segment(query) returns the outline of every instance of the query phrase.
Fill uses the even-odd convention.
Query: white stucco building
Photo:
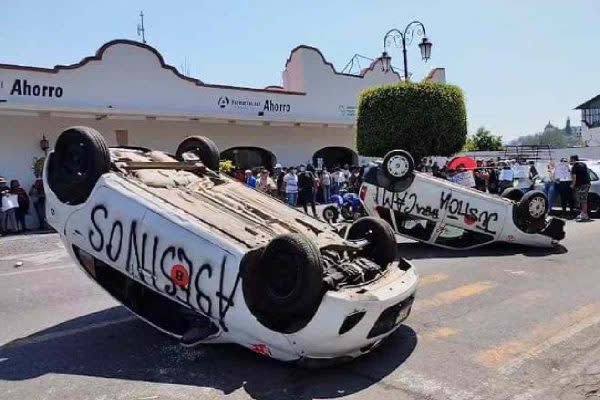
[[[581,136],[582,143],[588,146],[600,146],[600,95],[598,95],[575,108],[581,110],[582,119]]]
[[[288,166],[324,158],[325,163],[356,161],[355,144],[355,119],[358,94],[367,87],[397,82],[401,78],[395,71],[383,72],[380,57],[357,75],[338,73],[317,48],[303,45],[294,48],[288,57],[282,76],[282,85],[263,88],[248,88],[206,83],[184,75],[166,63],[158,51],[151,46],[128,40],[115,40],[101,46],[95,54],[71,65],[60,65],[50,69],[27,66],[0,64],[0,175],[8,179],[18,179],[27,190],[33,181],[32,165],[34,158],[45,156],[39,145],[42,137],[48,138],[51,149],[59,133],[67,127],[75,125],[92,126],[101,132],[111,145],[141,146],[174,152],[181,140],[190,135],[204,135],[214,140],[222,152],[222,158],[234,159],[238,164],[271,165],[278,162]],[[445,79],[443,69],[434,69],[426,79],[441,81]]]

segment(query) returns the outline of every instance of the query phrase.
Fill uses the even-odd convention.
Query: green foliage
[[[463,152],[467,152],[476,151],[477,149],[477,147],[475,143],[471,137],[468,137],[466,140],[464,145],[462,149]]]
[[[357,148],[360,155],[380,157],[392,149],[403,149],[409,151],[416,160],[429,155],[448,156],[460,151],[465,143],[467,132],[466,108],[462,91],[456,86],[431,82],[416,83],[404,82],[398,84],[381,86],[367,89],[360,94],[357,122]]]
[[[34,158],[34,162],[33,163],[32,168],[34,175],[37,179],[42,177],[45,160],[45,156],[40,158]]]
[[[463,149],[465,151],[496,151],[502,149],[502,137],[498,135],[493,135],[490,131],[486,129],[482,126],[483,127],[478,128],[475,134],[471,135],[467,140]]]
[[[230,160],[220,160],[219,163],[219,171],[227,174],[231,172],[234,168],[233,162]]]
[[[579,145],[579,139],[572,135],[567,135],[566,130],[556,129],[550,129],[544,131],[544,132],[532,135],[522,136],[511,142],[514,145],[547,145],[553,148],[561,148]]]

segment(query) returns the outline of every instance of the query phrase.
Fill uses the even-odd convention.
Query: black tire
[[[546,195],[540,191],[534,190],[525,193],[517,205],[516,214],[517,212],[517,218],[522,228],[529,232],[538,230],[546,226],[546,217],[549,207],[549,203]]]
[[[353,214],[351,210],[349,205],[345,204],[341,206],[341,214],[344,219],[349,221],[353,220]]]
[[[322,212],[323,218],[324,220],[328,222],[333,223],[337,222],[337,221],[339,217],[339,212],[337,207],[332,205],[325,207]]]
[[[597,215],[600,214],[600,196],[594,193],[588,193],[588,213]]]
[[[393,181],[397,181],[405,179],[413,175],[414,169],[414,161],[410,153],[404,150],[392,150],[385,155],[382,165],[383,170],[386,176]]]
[[[363,253],[365,257],[371,259],[383,268],[397,259],[397,245],[393,228],[387,222],[382,219],[368,216],[359,219],[350,226],[347,239],[352,240],[368,240],[369,244],[364,249]]]
[[[209,138],[202,136],[190,136],[183,141],[178,147],[176,153],[176,158],[179,160],[183,160],[183,154],[187,152],[192,152],[198,157],[205,167],[213,171],[218,172],[219,170],[219,150],[215,143]]]
[[[73,205],[80,204],[87,200],[100,176],[110,170],[111,165],[110,154],[107,143],[100,133],[90,127],[70,127],[61,133],[56,143],[48,164],[48,185],[61,202]]]
[[[517,202],[519,202],[523,197],[523,193],[520,189],[514,188],[507,188],[502,192],[501,197]]]
[[[307,323],[314,314],[319,306],[324,292],[323,275],[323,264],[320,252],[314,242],[300,234],[283,234],[272,239],[257,262],[250,264],[244,272],[243,289],[246,302],[250,310],[262,324],[273,330],[284,333],[291,333],[300,329]]]

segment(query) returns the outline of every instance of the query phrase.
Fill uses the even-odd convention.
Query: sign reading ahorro
[[[255,110],[259,116],[261,116],[268,112],[273,113],[287,113],[291,112],[291,105],[288,103],[280,103],[271,99],[259,100],[227,96],[220,96],[217,101],[218,107],[222,109],[250,110]]]

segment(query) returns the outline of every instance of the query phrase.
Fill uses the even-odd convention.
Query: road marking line
[[[514,372],[530,359],[565,341],[576,334],[587,328],[600,323],[600,304],[589,304],[576,310],[559,315],[549,323],[544,323],[534,327],[530,334],[519,339],[512,340],[501,344],[490,349],[479,352],[475,355],[475,361],[479,364],[491,368],[498,368],[501,373],[508,374]]]
[[[447,274],[443,273],[437,273],[435,274],[423,275],[419,277],[418,287],[423,287],[428,285],[446,280],[449,276]]]
[[[56,270],[60,269],[73,268],[73,266],[59,266],[55,267],[43,268],[27,270],[12,272],[0,274],[0,277],[17,275],[26,274],[36,272],[38,272]]]
[[[452,387],[446,383],[437,381],[408,370],[402,370],[399,374],[394,376],[393,380],[409,391],[427,397],[428,399],[443,400],[479,400],[481,397],[469,391]]]
[[[418,335],[420,340],[428,341],[431,340],[444,339],[453,336],[458,335],[459,331],[453,328],[449,327],[441,327],[430,332],[427,332],[421,335]]]
[[[480,294],[494,287],[494,286],[491,282],[483,281],[469,284],[447,291],[439,293],[429,298],[416,302],[414,307],[415,311],[422,312],[423,310],[427,310],[444,305],[453,303],[460,300]]]
[[[68,253],[63,249],[56,250],[52,250],[43,252],[33,253],[28,253],[14,254],[2,257],[0,257],[0,261],[21,261],[35,263],[48,263],[53,261],[57,261],[64,258],[68,258]]]
[[[6,348],[20,347],[23,346],[40,343],[60,338],[93,330],[127,322],[138,319],[134,316],[128,316],[121,318],[92,324],[81,328],[77,328],[35,336],[30,336],[23,338],[16,339],[12,342],[1,345],[1,347]]]

